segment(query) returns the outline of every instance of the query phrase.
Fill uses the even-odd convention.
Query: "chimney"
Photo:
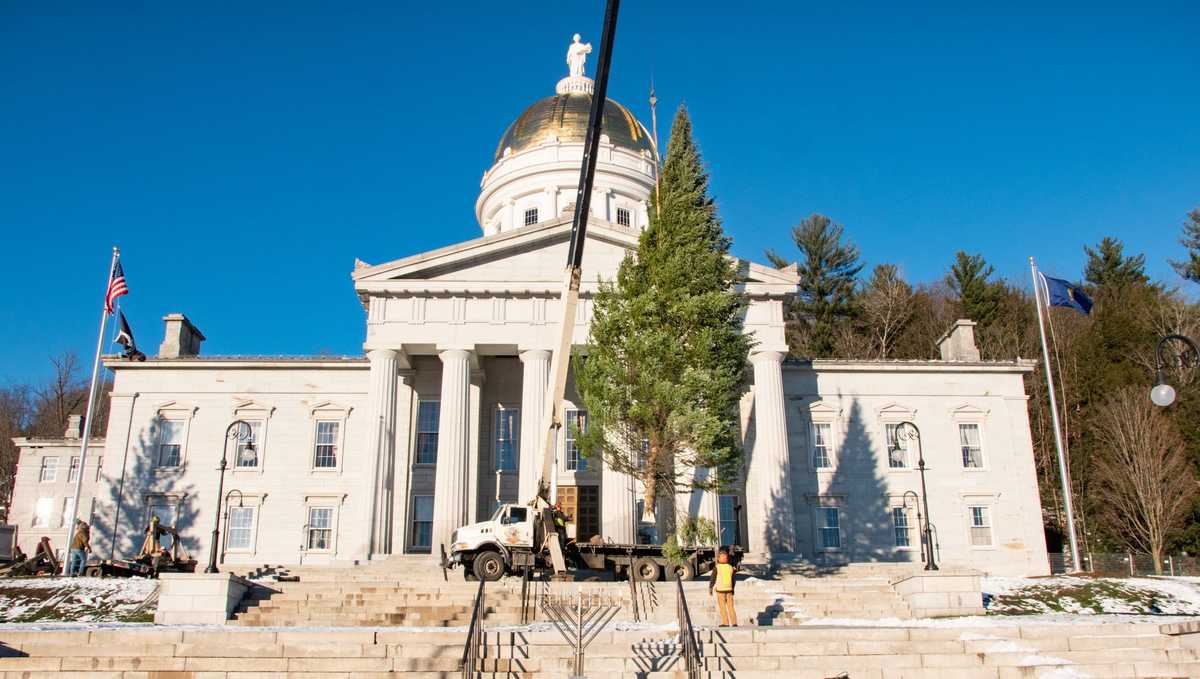
[[[159,358],[175,358],[190,357],[199,355],[201,343],[206,337],[181,313],[172,313],[163,317],[165,324],[165,337],[159,348]]]
[[[80,414],[71,414],[68,418],[68,423],[64,434],[64,438],[71,439],[78,439],[82,438],[84,416]]]
[[[937,342],[942,361],[963,362],[977,362],[981,360],[979,351],[976,345],[974,328],[976,323],[968,319],[959,319],[953,325]]]

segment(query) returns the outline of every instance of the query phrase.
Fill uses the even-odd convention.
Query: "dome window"
[[[616,222],[619,226],[630,227],[631,225],[631,216],[630,211],[626,208],[622,208],[618,207],[616,210]]]
[[[527,226],[538,223],[538,208],[531,208],[524,211],[524,225]]]

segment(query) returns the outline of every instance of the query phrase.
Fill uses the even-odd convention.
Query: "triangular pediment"
[[[572,222],[570,216],[460,243],[378,265],[368,265],[358,261],[352,276],[360,293],[383,287],[391,289],[408,283],[483,284],[529,284],[530,289],[557,289],[561,285],[566,264]],[[583,265],[585,288],[599,280],[613,280],[623,258],[637,247],[638,232],[600,220],[589,220]],[[799,280],[793,271],[776,269],[744,260],[738,260],[739,270],[749,286],[765,286],[774,292],[788,294]]]

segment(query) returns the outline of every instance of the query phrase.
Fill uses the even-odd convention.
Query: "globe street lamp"
[[[1188,347],[1196,358],[1191,360],[1200,359],[1200,350],[1195,341],[1188,337],[1180,334],[1172,334],[1164,337],[1158,342],[1156,353],[1156,382],[1150,393],[1151,401],[1156,405],[1163,407],[1171,405],[1176,397],[1176,391],[1171,385],[1167,383],[1164,374],[1164,366],[1166,362],[1164,356],[1164,350],[1167,344],[1172,341],[1181,343],[1185,346],[1179,357],[1179,363],[1183,366],[1188,366],[1187,353]]]
[[[227,468],[227,452],[229,440],[235,440],[239,443],[245,442],[247,449],[253,451],[252,430],[248,423],[240,419],[234,421],[227,427],[224,438],[222,453],[219,465],[219,485],[217,497],[218,504],[214,513],[214,527],[212,533],[209,562],[204,572],[210,574],[218,572],[217,561],[221,517],[224,500],[224,475]]]
[[[926,467],[923,455],[923,447],[919,428],[912,421],[903,421],[896,424],[895,437],[897,446],[902,435],[906,440],[916,440],[918,451],[918,469],[920,473],[922,502],[924,506],[924,533],[926,561],[924,569],[928,571],[934,571],[939,570],[933,552],[932,528],[930,522],[930,515],[925,475]],[[907,428],[911,428],[912,432],[907,432]]]

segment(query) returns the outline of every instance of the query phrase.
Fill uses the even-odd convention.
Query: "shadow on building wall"
[[[180,538],[181,555],[185,551],[198,560],[203,560],[201,530],[196,524],[197,514],[196,503],[205,499],[196,497],[194,486],[184,480],[186,473],[210,473],[216,476],[219,458],[193,438],[182,466],[177,469],[167,470],[157,467],[159,420],[155,419],[123,453],[124,465],[98,487],[96,511],[93,534],[103,539],[94,543],[96,555],[102,558],[132,558],[138,556],[152,511],[158,512],[162,523],[174,526]],[[207,500],[216,503],[215,496]],[[164,540],[164,548],[170,545]]]
[[[911,559],[910,551],[897,548],[888,483],[879,470],[887,466],[887,452],[882,431],[873,435],[858,399],[853,399],[850,404],[845,433],[830,487],[834,493],[843,493],[842,529],[843,549],[849,561],[907,561]],[[910,527],[909,532],[910,539],[916,535]]]

